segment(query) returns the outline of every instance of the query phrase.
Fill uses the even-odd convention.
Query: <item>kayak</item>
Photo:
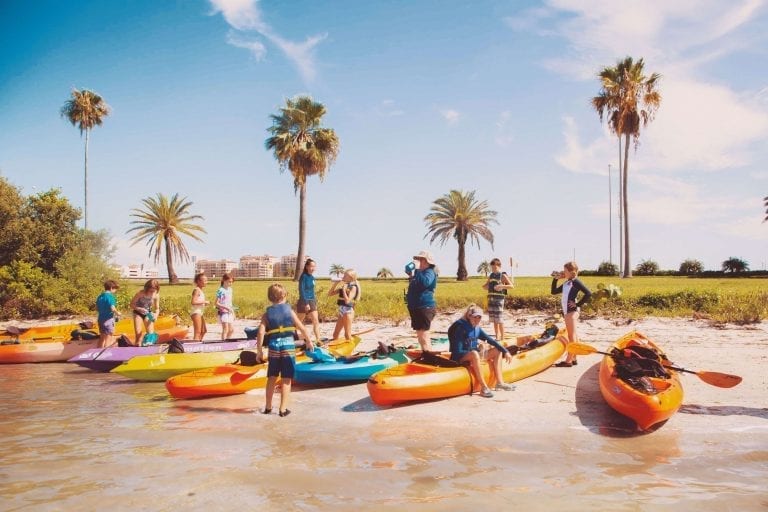
[[[166,387],[172,397],[182,399],[241,394],[254,389],[265,387],[266,383],[267,364],[263,363],[252,366],[233,364],[226,364],[213,367],[203,368],[167,378]],[[336,340],[329,342],[328,347],[335,355],[350,355],[360,341],[360,336],[353,336],[352,340]],[[297,351],[297,363],[310,360],[302,351]],[[230,362],[235,360],[230,358]]]
[[[107,372],[134,357],[148,355],[168,353],[170,347],[166,343],[139,347],[111,347],[104,349],[94,349],[88,350],[72,358],[68,362],[77,364],[83,367],[102,372]],[[184,353],[213,352],[240,350],[249,349],[255,346],[256,340],[240,339],[242,340],[210,340],[203,342],[187,341],[183,342]],[[186,333],[186,327],[183,335],[175,337],[182,340]]]
[[[360,382],[364,382],[373,374],[391,367],[406,363],[410,361],[403,348],[383,356],[376,353],[363,354],[357,357],[353,355],[349,358],[339,358],[333,362],[317,362],[311,361],[300,363],[296,365],[294,381],[299,384],[340,384]]]
[[[603,357],[599,371],[599,385],[601,393],[609,406],[621,414],[633,420],[641,430],[647,430],[667,420],[680,408],[683,398],[683,390],[678,373],[661,365],[667,358],[663,351],[647,337],[635,330],[618,339],[612,346],[611,354]]]
[[[227,351],[200,353],[184,353],[158,354],[135,357],[112,369],[111,372],[119,374],[131,379],[145,381],[164,381],[174,376],[185,373],[234,363],[239,357],[241,350]],[[342,354],[342,350],[348,350],[347,354],[351,353],[359,338],[346,341],[329,342],[329,348]]]
[[[88,339],[81,339],[62,341],[30,342],[0,345],[0,364],[54,362],[63,362],[76,357],[82,353],[89,350],[102,351],[98,347],[98,338],[94,339],[89,337]],[[167,329],[157,330],[160,342],[167,342],[174,338],[186,336],[188,328],[184,326],[180,326]]]
[[[367,388],[372,401],[379,405],[389,405],[412,401],[437,399],[465,395],[480,391],[480,384],[473,379],[468,366],[460,365],[444,358],[432,356],[429,362],[418,360],[386,369],[371,376],[367,382]],[[537,341],[519,350],[510,363],[502,362],[502,374],[505,382],[514,382],[538,373],[548,368],[564,354],[568,340],[563,330],[557,335],[529,341]],[[491,371],[487,361],[481,361],[481,370],[486,381],[491,384]]]
[[[91,321],[73,322],[43,326],[20,327],[16,326],[10,326],[0,331],[0,341],[31,342],[66,341],[74,338],[73,333],[79,333],[82,339],[98,338],[98,328],[95,322]],[[125,318],[115,323],[115,335],[125,334],[134,338],[133,318]],[[155,322],[156,330],[173,327],[179,322],[176,316],[162,315]]]

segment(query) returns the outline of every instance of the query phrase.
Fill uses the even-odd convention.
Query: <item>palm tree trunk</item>
[[[174,269],[171,249],[171,245],[170,241],[168,237],[164,237],[166,262],[168,273],[169,284],[175,284],[179,282],[178,276],[176,274]]]
[[[623,198],[622,205],[623,211],[624,233],[624,278],[632,278],[632,273],[630,261],[629,223],[628,218],[628,199],[627,195],[628,187],[628,157],[630,142],[630,137],[628,133],[625,140],[624,157],[623,182],[622,180]]]
[[[87,185],[88,181],[88,175],[87,171],[88,161],[88,153],[89,137],[90,129],[85,129],[85,139],[84,162],[84,229],[88,229],[88,221],[87,223],[88,216],[87,212],[88,204],[88,189]]]
[[[457,281],[468,281],[468,273],[466,267],[465,244],[466,242],[465,237],[461,236],[458,240],[459,249],[458,252],[458,260]]]
[[[300,205],[299,218],[299,243],[297,253],[296,265],[292,276],[294,281],[298,281],[301,274],[305,258],[304,255],[305,250],[304,248],[306,224],[306,181],[300,185],[299,194]]]

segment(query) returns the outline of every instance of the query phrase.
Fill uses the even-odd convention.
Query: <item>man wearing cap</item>
[[[437,275],[435,271],[435,264],[430,251],[421,251],[413,257],[416,264],[416,269],[408,268],[409,284],[406,296],[407,305],[411,319],[411,325],[417,334],[417,339],[423,351],[432,351],[429,333],[432,321],[436,313],[436,303],[434,297],[434,293],[437,283]]]

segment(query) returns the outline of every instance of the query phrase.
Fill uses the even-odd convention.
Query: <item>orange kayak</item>
[[[173,376],[166,380],[166,387],[171,396],[182,399],[241,394],[254,389],[265,387],[267,378],[267,364],[263,363],[253,366],[248,366],[229,364],[192,371]],[[349,356],[360,341],[360,336],[353,336],[352,340],[335,340],[328,343],[328,349],[337,356]],[[295,358],[298,363],[310,360],[301,350]]]
[[[30,342],[0,345],[0,364],[55,362],[62,362],[74,357],[87,350],[97,348],[98,337],[94,339],[86,339],[62,341],[50,341],[38,343]],[[169,328],[157,330],[158,337],[160,342],[168,342],[174,338],[183,339],[187,334],[188,330],[187,326],[177,326]],[[133,338],[132,330],[128,337]]]
[[[371,376],[366,385],[372,401],[379,405],[389,405],[411,401],[437,399],[464,395],[480,391],[480,384],[474,381],[467,366],[445,367],[415,361],[386,369]],[[567,339],[563,334],[532,349],[521,351],[514,355],[511,363],[502,362],[502,372],[505,382],[514,382],[538,373],[548,368],[561,357],[565,350]],[[481,368],[484,378],[491,386],[491,372],[487,362],[482,361]]]
[[[70,322],[51,325],[26,327],[10,326],[0,330],[0,341],[11,342],[60,342],[73,339],[73,332],[78,337],[85,339],[93,336],[98,337],[98,327],[94,321],[84,321],[82,322]],[[129,317],[118,321],[115,325],[115,336],[125,334],[132,338],[134,334],[133,319]],[[176,316],[162,315],[155,321],[155,330],[171,328],[178,324],[178,320]]]
[[[599,385],[601,393],[609,406],[621,414],[635,421],[639,429],[646,430],[669,419],[681,406],[683,398],[683,390],[678,373],[668,368],[657,369],[666,358],[663,351],[643,334],[634,331],[625,335],[614,343],[612,348],[643,364],[643,368],[638,369],[638,365],[634,364],[632,376],[628,376],[627,370],[623,369],[625,357],[604,356],[599,369]],[[642,362],[635,358],[635,354],[643,355]],[[653,363],[655,353],[658,362]],[[668,377],[660,376],[664,371]]]

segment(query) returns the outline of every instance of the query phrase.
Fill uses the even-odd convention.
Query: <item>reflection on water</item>
[[[378,408],[367,399],[364,386],[295,392],[296,414],[286,419],[258,414],[264,392],[206,400],[170,400],[162,383],[133,383],[115,375],[77,371],[64,364],[0,366],[0,393],[4,409],[0,421],[0,498],[4,510],[98,510],[107,502],[113,510],[165,510],[268,506],[291,510],[403,510],[465,510],[482,507],[492,510],[514,506],[528,511],[556,507],[558,512],[599,506],[613,510],[677,510],[681,502],[700,511],[765,510],[763,485],[768,475],[767,431],[687,434],[670,425],[649,434],[639,435],[631,428],[620,425],[588,387],[576,386],[576,412],[580,425],[558,430],[550,427],[554,419],[545,417],[525,429],[516,414],[500,414],[502,404],[463,396],[448,403],[437,402],[397,408]],[[503,399],[511,404],[514,413],[514,394]],[[605,431],[627,434],[610,436]]]

